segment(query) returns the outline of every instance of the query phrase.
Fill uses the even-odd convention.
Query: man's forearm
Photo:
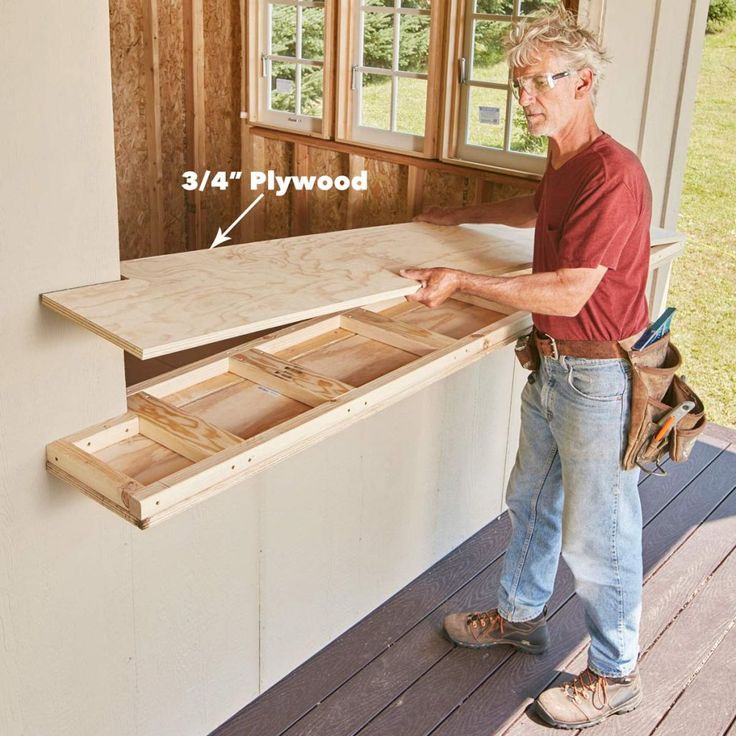
[[[486,223],[501,224],[516,227],[535,227],[537,213],[534,207],[534,195],[529,195],[505,200],[500,202],[488,203],[459,208],[431,207],[416,217],[415,220],[442,225],[458,225],[466,223]]]
[[[564,273],[552,272],[533,274],[511,277],[501,277],[481,275],[458,271],[456,276],[457,280],[457,290],[465,293],[501,303],[516,309],[556,316],[576,316],[584,304],[581,296],[580,285],[573,280],[566,279]]]

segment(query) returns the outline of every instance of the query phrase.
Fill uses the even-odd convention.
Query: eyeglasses
[[[528,95],[533,96],[543,93],[554,88],[557,80],[570,76],[575,73],[569,70],[557,73],[546,73],[513,79],[512,84],[513,93],[517,100],[520,98],[522,88]]]

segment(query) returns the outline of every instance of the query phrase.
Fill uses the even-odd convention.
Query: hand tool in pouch
[[[658,424],[658,429],[651,442],[651,446],[656,446],[676,425],[681,419],[695,408],[695,402],[691,401],[685,401],[680,404],[664,415]]]

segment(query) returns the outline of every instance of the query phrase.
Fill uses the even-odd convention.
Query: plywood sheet
[[[532,231],[489,225],[473,225],[449,228],[421,223],[406,223],[167,255],[122,263],[122,273],[128,280],[88,286],[44,295],[43,303],[140,357],[147,358],[219,340],[416,292],[417,283],[398,276],[398,269],[409,266],[449,266],[473,271],[499,273],[526,266],[531,261]]]
[[[153,357],[330,313],[410,294],[417,290],[417,283],[398,276],[398,269],[411,266],[445,266],[480,273],[508,274],[530,266],[533,230],[493,225],[436,226],[425,223],[406,223],[181,253],[123,262],[121,269],[127,280],[82,287],[43,295],[43,303],[141,358]],[[679,236],[653,229],[653,243],[677,242]]]

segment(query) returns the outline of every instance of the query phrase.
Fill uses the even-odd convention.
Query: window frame
[[[512,16],[473,13],[473,0],[432,0],[430,7],[430,39],[424,136],[382,130],[358,124],[360,89],[353,89],[353,66],[359,66],[361,16],[365,0],[324,0],[325,24],[323,72],[323,112],[321,120],[267,109],[269,76],[262,73],[262,55],[268,49],[267,5],[275,0],[244,0],[248,45],[244,66],[248,110],[245,116],[249,124],[422,158],[427,158],[517,177],[539,179],[546,166],[547,156],[497,149],[466,143],[459,138],[467,125],[470,90],[473,86],[502,88],[491,83],[462,84],[460,80],[460,59],[467,58],[473,39],[473,19],[479,15],[488,20],[519,21],[522,0],[514,0]],[[509,84],[506,88],[506,114],[508,119],[516,103]],[[276,0],[277,4],[310,6],[314,0]],[[392,71],[398,77],[424,77],[424,73]],[[565,0],[565,5],[574,12],[578,11],[579,0]],[[386,6],[372,6],[373,10]]]
[[[249,30],[246,73],[248,93],[248,121],[252,124],[324,138],[332,138],[334,110],[334,48],[335,0],[278,0],[246,0],[247,26]],[[270,53],[270,9],[274,4],[304,8],[315,7],[324,8],[324,51],[321,65],[323,72],[322,116],[318,118],[313,116],[269,109],[272,63],[276,62],[293,63],[303,66],[321,66],[313,60],[302,58],[299,53],[299,37],[296,41],[295,57],[285,57]]]
[[[506,149],[510,142],[514,107],[517,103],[511,91],[510,77],[505,87],[499,83],[472,81],[470,77],[474,44],[474,20],[509,22],[514,23],[527,16],[520,15],[521,0],[514,0],[512,16],[498,15],[473,12],[476,0],[458,0],[455,4],[454,18],[450,20],[449,27],[455,29],[454,37],[451,41],[445,78],[449,96],[447,122],[443,135],[441,160],[455,162],[515,175],[541,177],[547,165],[547,155],[525,153]],[[470,93],[473,88],[505,89],[506,95],[504,138],[504,149],[491,148],[466,142],[466,133],[470,120]],[[463,62],[468,68],[467,78],[463,79]]]
[[[352,143],[424,158],[438,158],[437,144],[439,129],[439,99],[443,55],[442,32],[444,24],[444,3],[434,0],[428,12],[422,12],[418,9],[385,6],[366,6],[364,0],[349,0],[341,5],[338,20],[340,58],[342,62],[338,71],[338,108],[335,140],[346,143]],[[403,15],[422,15],[430,18],[428,63],[427,72],[406,72],[396,69],[383,69],[364,66],[360,64],[362,40],[362,19],[364,7],[370,7],[370,12]],[[390,77],[427,79],[427,92],[425,104],[425,127],[423,135],[384,130],[360,124],[361,82],[363,73],[382,73]],[[396,41],[395,49],[398,54]]]

